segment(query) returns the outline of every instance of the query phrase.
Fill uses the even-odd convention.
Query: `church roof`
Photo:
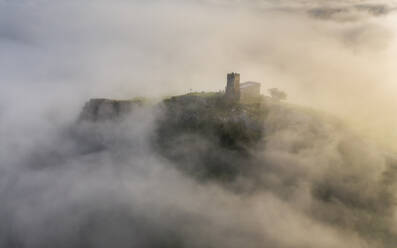
[[[245,88],[255,86],[260,86],[261,84],[257,82],[252,81],[248,81],[240,84],[240,88]]]

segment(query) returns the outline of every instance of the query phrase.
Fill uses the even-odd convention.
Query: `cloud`
[[[41,247],[45,246],[74,247],[156,247],[161,244],[166,247],[240,247],[244,244],[254,248],[268,245],[275,247],[360,247],[364,246],[381,247],[393,241],[381,237],[392,237],[393,222],[388,221],[395,207],[391,194],[394,186],[391,168],[382,152],[353,135],[336,121],[306,110],[276,104],[268,107],[269,112],[264,122],[266,142],[259,147],[250,151],[251,156],[237,155],[228,158],[229,152],[217,144],[211,144],[211,148],[231,166],[238,162],[241,173],[236,178],[225,183],[212,180],[201,181],[185,173],[185,169],[174,161],[161,156],[152,144],[157,126],[166,124],[158,117],[164,114],[157,109],[147,108],[137,109],[123,121],[91,123],[87,122],[49,129],[43,127],[39,136],[28,135],[34,145],[26,145],[26,135],[19,133],[7,138],[7,143],[1,145],[2,150],[8,147],[20,147],[5,154],[7,159],[1,166],[0,200],[4,203],[0,209],[0,246]],[[190,156],[190,161],[196,164],[195,169],[206,168],[206,150],[198,151],[202,156]],[[177,145],[182,146],[188,151],[194,151],[196,145],[188,140]],[[391,173],[389,182],[384,182],[384,173]],[[208,136],[196,137],[204,141]],[[371,233],[383,232],[379,237]],[[178,149],[175,144],[167,149]],[[182,132],[175,135],[188,135]],[[378,225],[372,226],[374,220]]]
[[[385,112],[392,113],[393,86],[394,36],[394,8],[391,2],[371,2],[341,1],[330,3],[322,1],[248,1],[167,1],[134,2],[116,1],[79,2],[27,1],[1,2],[1,52],[7,59],[1,62],[1,88],[3,105],[21,97],[35,103],[37,98],[48,103],[60,98],[75,99],[74,112],[90,96],[122,98],[128,98],[139,95],[167,95],[194,90],[218,90],[224,88],[225,74],[230,71],[240,71],[244,80],[263,81],[263,89],[275,87],[282,88],[288,92],[291,100],[325,109],[346,118],[359,119],[359,123],[368,123],[372,126],[392,126],[393,120],[387,120],[371,107],[381,103]],[[315,10],[327,11],[340,8],[347,12],[339,17],[337,13],[329,15],[337,22],[322,22],[312,18],[306,13]],[[359,16],[348,22],[339,22],[340,19],[350,18],[351,14]],[[366,113],[362,113],[362,97],[366,97]],[[368,18],[374,13],[385,13],[375,18]],[[381,125],[374,124],[374,119],[383,120]]]
[[[327,20],[342,21],[342,22],[351,21],[358,21],[367,18],[371,17],[375,17],[387,15],[391,12],[395,10],[395,8],[387,5],[358,4],[360,5],[347,6],[341,7],[321,7],[315,8],[308,10],[308,14],[316,18]]]
[[[381,240],[374,230],[395,238],[395,207],[392,202],[395,161],[376,146],[363,141],[362,134],[375,138],[389,149],[395,145],[394,66],[396,50],[394,45],[395,19],[393,4],[388,2],[334,1],[330,4],[320,1],[48,1],[1,1],[0,6],[0,159],[0,247],[131,247],[157,247],[161,244],[172,247],[264,247],[384,247],[390,240]],[[266,118],[267,142],[262,149],[252,151],[254,159],[245,162],[253,166],[229,185],[212,182],[202,183],[180,171],[175,163],[156,153],[150,143],[156,124],[158,110],[146,109],[136,113],[124,122],[116,124],[106,123],[81,126],[76,130],[73,125],[84,102],[91,97],[130,98],[139,95],[154,96],[183,93],[191,88],[198,91],[224,89],[225,74],[230,71],[240,71],[243,79],[262,81],[264,89],[277,87],[286,91],[291,101],[327,111],[353,123],[359,132],[355,135],[325,117],[306,114],[307,109],[298,112],[275,106]],[[209,145],[203,137],[195,137],[195,143],[183,143],[185,151],[193,151]],[[221,157],[230,165],[242,161],[230,159],[220,150]],[[326,22],[312,17],[317,12]],[[197,165],[203,165],[197,155]]]
[[[151,110],[140,110],[122,123],[86,123],[72,131],[55,133],[44,131],[45,141],[35,140],[35,146],[18,152],[12,160],[2,166],[2,190],[0,196],[3,203],[0,213],[2,234],[0,241],[2,246],[40,247],[44,246],[87,247],[128,247],[132,245],[143,247],[155,247],[160,244],[172,247],[220,246],[239,247],[243,244],[253,247],[268,245],[275,247],[305,247],[309,246],[332,247],[359,247],[361,240],[353,235],[344,234],[327,223],[330,217],[322,216],[322,210],[328,209],[330,205],[315,207],[325,222],[312,217],[312,213],[306,212],[317,202],[304,185],[312,186],[312,180],[326,171],[327,163],[316,164],[324,168],[314,168],[316,158],[312,155],[318,152],[323,155],[322,159],[329,160],[321,145],[317,147],[318,151],[304,151],[294,154],[287,148],[295,142],[306,138],[306,134],[291,130],[287,118],[295,122],[295,117],[283,116],[278,110],[270,114],[265,127],[276,129],[270,132],[270,139],[263,155],[257,162],[256,172],[245,180],[257,182],[254,193],[238,193],[216,183],[202,184],[176,170],[174,165],[159,157],[148,143],[153,132],[155,115]],[[359,182],[369,180],[364,174],[359,172]],[[286,182],[298,175],[296,186]],[[15,140],[9,142],[19,143],[24,139],[18,135]],[[302,119],[301,125],[310,125],[310,121]],[[345,206],[335,206],[336,214]],[[277,129],[276,124],[285,124],[284,128]],[[307,236],[307,231],[317,234],[312,237]],[[290,134],[280,139],[284,131]],[[290,239],[283,238],[287,230]],[[104,147],[91,145],[100,142]],[[367,173],[376,177],[379,173]],[[341,192],[352,186],[348,184]],[[335,177],[341,176],[339,169]],[[330,145],[327,139],[323,145]],[[257,180],[252,175],[260,176]]]

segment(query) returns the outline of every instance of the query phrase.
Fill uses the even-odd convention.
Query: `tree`
[[[282,91],[277,88],[272,88],[268,90],[273,100],[274,99],[279,101],[287,99],[287,94],[283,91]]]

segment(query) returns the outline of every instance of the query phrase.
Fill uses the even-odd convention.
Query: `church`
[[[259,97],[260,96],[260,92],[261,84],[257,82],[249,81],[242,83],[240,83],[240,74],[238,73],[233,72],[228,74],[227,75],[227,82],[225,94],[228,98],[236,100],[243,100],[251,98]]]

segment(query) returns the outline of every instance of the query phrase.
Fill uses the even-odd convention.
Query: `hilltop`
[[[170,97],[153,106],[149,106],[142,100],[127,100],[91,99],[85,105],[79,117],[79,122],[100,123],[120,123],[139,109],[154,108],[160,113],[156,118],[156,127],[152,142],[154,148],[165,157],[180,165],[181,169],[201,177],[224,177],[230,179],[241,172],[239,166],[230,164],[230,158],[235,157],[237,162],[247,155],[250,149],[261,143],[263,136],[266,111],[266,100],[262,97],[248,103],[243,103],[227,100],[222,93],[208,92],[202,92]],[[92,137],[98,137],[98,134],[92,134]],[[221,155],[218,151],[219,149],[225,154]],[[90,138],[91,142],[96,142]]]
[[[154,126],[150,128],[148,148],[180,171],[202,182],[210,181],[221,185],[228,190],[245,194],[267,191],[286,201],[299,198],[301,194],[311,198],[315,206],[301,206],[303,212],[322,222],[357,233],[365,239],[381,242],[383,247],[389,247],[397,241],[390,227],[390,216],[395,205],[394,194],[397,163],[393,157],[386,155],[351,131],[344,123],[333,117],[314,110],[262,97],[254,101],[244,102],[229,101],[220,93],[193,93],[168,98],[155,105],[148,105],[140,101],[90,100],[83,109],[79,123],[86,127],[79,130],[80,144],[86,143],[86,152],[94,152],[106,150],[115,150],[119,157],[124,153],[129,157],[129,146],[135,144],[124,135],[129,129],[129,125],[139,124],[147,113],[152,113]]]

